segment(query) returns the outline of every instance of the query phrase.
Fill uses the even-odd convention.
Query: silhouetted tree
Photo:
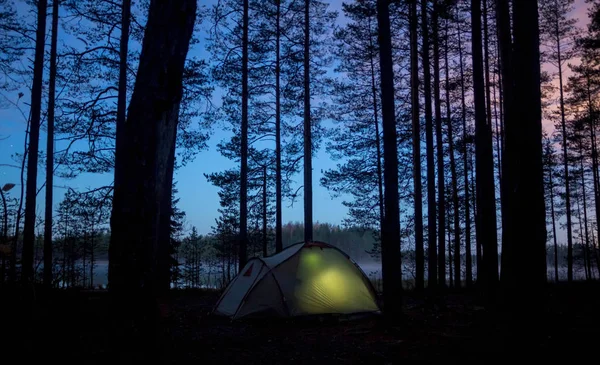
[[[44,239],[44,271],[43,280],[45,286],[50,287],[52,282],[52,216],[54,161],[54,127],[55,105],[57,62],[58,18],[59,20],[59,0],[53,0],[52,11],[52,26],[49,83],[49,97],[47,115],[47,137],[46,160],[46,177],[45,200]]]
[[[481,0],[471,0],[473,68],[476,138],[476,192],[477,206],[476,236],[478,243],[483,249],[483,261],[484,267],[481,272],[478,266],[478,277],[484,278],[486,290],[493,292],[496,287],[498,279],[498,259],[496,213],[493,150],[491,119],[486,119],[482,40],[481,5]]]
[[[39,148],[39,135],[41,120],[42,96],[43,76],[45,45],[47,6],[47,0],[38,0],[37,5],[36,43],[33,73],[33,81],[31,91],[31,116],[27,164],[27,177],[23,247],[22,260],[22,276],[21,278],[23,283],[31,283],[34,278],[34,270],[33,266],[34,260],[35,225],[36,213],[37,175]]]
[[[386,315],[395,320],[401,312],[401,282],[400,227],[398,187],[398,167],[394,97],[392,50],[389,10],[389,3],[384,0],[377,0],[377,16],[379,37],[380,69],[382,104],[382,112],[384,159],[384,224],[382,228],[382,268],[384,289],[383,291]]]
[[[540,35],[542,44],[546,50],[544,60],[558,69],[559,92],[560,114],[559,130],[562,137],[563,173],[563,179],[565,186],[565,204],[568,256],[568,280],[570,283],[573,279],[573,248],[571,206],[571,195],[568,159],[568,151],[564,88],[564,64],[573,58],[575,49],[571,45],[571,40],[576,32],[576,19],[569,19],[567,16],[573,8],[574,0],[545,0],[539,2],[540,6]]]
[[[436,239],[437,235],[436,222],[435,175],[434,152],[432,103],[430,53],[430,36],[427,0],[421,0],[422,55],[423,65],[424,101],[426,126],[426,152],[427,160],[426,164],[427,172],[428,224],[428,284],[431,289],[437,287],[437,258]]]
[[[157,276],[159,262],[167,259],[157,255],[168,242],[157,242],[161,230],[168,229],[161,222],[160,217],[162,210],[160,205],[166,201],[170,202],[172,182],[172,170],[169,177],[169,164],[174,164],[178,113],[183,91],[182,87],[185,62],[196,18],[196,2],[185,0],[174,1],[152,0],[150,6],[136,81],[123,133],[116,133],[126,140],[116,157],[113,208],[111,219],[111,233],[109,283],[111,291],[123,300],[135,296],[140,300],[164,289],[156,285],[163,280]],[[126,314],[128,308],[122,308]]]

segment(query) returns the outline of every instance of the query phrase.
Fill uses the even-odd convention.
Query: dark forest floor
[[[590,359],[595,362],[600,341],[600,283],[578,283],[571,286],[549,286],[543,318],[544,327],[539,338],[528,340],[517,355],[513,342],[506,341],[515,335],[505,325],[509,319],[503,314],[494,314],[484,309],[475,293],[449,292],[435,305],[415,294],[406,292],[403,324],[391,325],[378,315],[359,319],[319,318],[287,320],[261,320],[232,322],[224,318],[212,316],[210,312],[218,297],[216,292],[173,292],[171,297],[162,301],[160,327],[154,343],[150,341],[140,347],[121,344],[131,352],[126,354],[115,350],[108,309],[110,300],[105,292],[55,292],[40,296],[33,310],[27,310],[15,292],[0,288],[0,331],[2,335],[0,346],[0,359],[24,360],[64,363],[98,364],[117,363],[140,363],[144,354],[156,363],[173,364],[336,364],[475,363],[520,362],[531,357],[537,362],[553,363],[568,359],[569,363],[591,355]]]

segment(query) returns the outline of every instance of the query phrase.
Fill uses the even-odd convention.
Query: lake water
[[[104,288],[108,282],[108,261],[98,261],[94,271],[94,286],[100,285]],[[358,263],[361,268],[370,279],[377,281],[381,278],[381,264],[376,262],[370,261],[372,262],[366,262]],[[202,287],[218,287],[219,283],[215,281],[221,278],[221,274],[218,268],[213,268],[213,272],[210,274],[211,282],[208,282],[209,276],[207,272],[203,273],[202,277],[203,283]],[[582,269],[574,269],[574,280],[585,280],[585,274]],[[567,277],[567,268],[560,267],[559,270],[559,278],[566,281]],[[548,266],[548,281],[554,281],[554,267]],[[413,278],[412,272],[405,267],[403,274],[404,279],[408,279],[409,280]],[[473,271],[473,275],[476,276],[476,269],[474,266]],[[591,270],[594,276],[597,274],[596,270]],[[463,269],[463,276],[464,274],[464,267]]]

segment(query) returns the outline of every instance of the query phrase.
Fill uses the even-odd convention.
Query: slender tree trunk
[[[470,193],[468,170],[468,136],[466,112],[466,93],[464,68],[463,59],[463,54],[461,34],[461,29],[459,25],[458,30],[458,39],[459,59],[461,83],[461,110],[462,114],[461,119],[462,120],[464,149],[463,160],[464,187],[465,191],[464,195],[465,207],[465,246],[466,286],[470,288],[473,283],[472,269],[471,232]]]
[[[85,276],[87,275],[86,266],[87,252],[86,254],[87,242],[87,229],[84,233],[83,247],[82,252],[83,252],[82,263],[82,268],[83,280],[82,287],[85,287],[87,277]]]
[[[585,256],[586,254],[584,249],[585,245],[585,240],[583,234],[584,230],[583,225],[583,221],[581,214],[580,195],[579,197],[579,193],[576,197],[577,213],[577,218],[579,223],[579,227],[580,235],[579,234],[580,242],[580,246],[582,250],[583,254],[584,276],[585,274],[586,280],[588,279],[587,262]]]
[[[446,98],[446,118],[448,134],[450,163],[452,187],[452,196],[453,212],[454,216],[453,220],[454,226],[454,256],[454,287],[459,288],[461,285],[461,275],[460,244],[461,240],[460,221],[459,199],[458,196],[458,186],[455,157],[454,152],[454,143],[453,124],[451,111],[450,92],[450,87],[449,76],[450,72],[449,67],[449,23],[447,20],[445,47],[445,76]]]
[[[432,30],[433,36],[433,67],[434,79],[433,81],[434,91],[435,119],[436,135],[438,182],[438,231],[438,285],[442,287],[446,286],[446,273],[445,234],[446,225],[445,221],[446,217],[445,208],[445,180],[444,163],[443,140],[440,88],[440,80],[439,27],[439,17],[438,0],[433,0]]]
[[[554,252],[554,265],[555,281],[557,284],[559,280],[558,263],[558,253],[557,234],[555,218],[554,197],[554,193],[553,174],[551,169],[549,169],[550,195],[551,210],[552,220],[553,238]]]
[[[90,274],[89,272],[90,278],[90,288],[93,288],[94,284],[94,279],[93,272],[94,274],[95,253],[95,244],[94,240],[95,236],[94,223],[94,218],[93,216],[92,221],[91,227],[92,233],[90,251]]]
[[[56,83],[58,24],[59,0],[53,0],[52,14],[52,27],[49,82],[49,95],[47,119],[47,150],[45,201],[44,238],[44,265],[43,280],[46,287],[52,286],[52,221],[53,196],[54,152],[54,131],[55,99]]]
[[[472,44],[475,111],[476,139],[476,189],[477,211],[476,228],[477,244],[483,248],[483,261],[484,269],[481,277],[484,278],[485,287],[491,294],[495,291],[498,280],[498,257],[496,211],[494,175],[493,166],[493,146],[491,128],[491,118],[487,121],[485,111],[485,101],[484,78],[481,29],[481,0],[471,0],[472,26]]]
[[[267,222],[267,168],[266,164],[263,168],[263,185],[262,204],[263,208],[262,215],[262,239],[263,257],[266,257],[268,255]]]
[[[275,89],[276,107],[276,198],[276,216],[275,239],[275,245],[276,253],[283,251],[282,234],[282,177],[281,154],[281,103],[280,70],[281,58],[280,50],[281,32],[280,24],[281,12],[281,0],[276,0],[277,9],[276,14],[276,60],[275,71],[276,85]]]
[[[431,81],[429,33],[427,0],[421,0],[422,32],[423,41],[422,46],[425,109],[426,125],[426,144],[427,166],[428,224],[428,286],[431,288],[437,288],[437,273],[436,226],[436,198],[434,153],[433,132],[432,98],[431,89]]]
[[[304,97],[304,241],[309,242],[313,240],[313,225],[312,192],[312,158],[311,105],[310,82],[310,0],[304,0],[305,4],[304,9]]]
[[[452,243],[451,236],[450,219],[446,220],[447,225],[446,230],[447,234],[447,238],[448,248],[447,246],[448,254],[448,263],[449,283],[449,287],[455,287],[453,272],[453,265],[452,246],[451,241]]]
[[[11,251],[13,253],[11,256],[9,272],[9,279],[12,283],[16,283],[17,279],[16,267],[18,255],[18,244],[20,232],[20,225],[22,214],[25,188],[25,167],[27,162],[28,150],[28,142],[31,120],[27,120],[24,142],[24,154],[21,162],[20,173],[20,184],[21,188],[20,191],[19,204],[15,221],[15,231]]]
[[[562,145],[565,187],[565,200],[567,239],[567,254],[568,276],[568,282],[572,282],[573,278],[573,242],[571,210],[571,194],[569,173],[568,160],[568,146],[567,141],[566,118],[564,94],[563,75],[562,58],[560,37],[559,36],[558,22],[556,23],[555,32],[557,40],[556,46],[557,48],[557,54],[560,103],[561,129],[562,135]]]
[[[488,14],[488,0],[481,0],[483,8],[483,47],[484,53],[483,57],[485,72],[485,90],[486,109],[487,123],[490,127],[490,132],[493,121],[492,114],[492,107],[491,90],[492,86],[490,82],[490,62],[489,47]],[[493,149],[493,143],[492,145],[492,151]]]
[[[125,134],[126,124],[127,100],[127,64],[130,22],[131,0],[123,0],[121,14],[120,56],[119,73],[118,98],[117,103],[116,132],[116,139],[115,141],[116,151],[115,155],[118,156],[124,155],[126,146]],[[111,273],[116,267],[112,258],[120,256],[122,252],[117,252],[117,245],[109,245],[109,283],[111,280]],[[123,158],[115,157],[115,189],[122,184],[116,171],[123,171],[122,165]]]
[[[505,128],[503,128],[505,139],[509,139],[506,126],[515,118],[514,102],[514,78],[510,16],[508,0],[496,0],[496,19],[498,38],[502,84],[503,117],[501,119]],[[511,147],[504,143],[502,170],[502,207],[502,259],[501,280],[506,283],[509,278],[510,268],[512,256],[512,226],[509,217],[512,212],[511,200],[509,196],[509,186],[512,186],[513,175],[511,171],[512,166],[510,161],[515,158],[509,155],[512,151]]]
[[[580,165],[582,172],[581,176],[583,208],[583,222],[585,238],[584,255],[584,261],[586,274],[586,278],[589,280],[591,277],[591,268],[589,255],[590,255],[589,231],[588,228],[587,205],[587,197],[585,177],[585,170],[583,161],[584,159],[584,154],[583,147],[580,143],[580,152],[581,154]]]
[[[8,245],[8,211],[7,207],[6,198],[3,191],[2,186],[0,186],[0,196],[2,200],[3,206],[3,220],[2,241],[2,245]],[[5,254],[1,254],[2,258],[2,268],[0,274],[0,283],[5,283],[6,265],[6,258]]]
[[[598,175],[599,171],[597,144],[596,135],[596,115],[592,98],[592,93],[591,89],[592,87],[589,75],[587,78],[587,86],[588,108],[590,119],[591,155],[592,153],[592,169],[594,188],[594,204],[596,216],[596,222],[597,230],[600,230],[600,193],[599,188],[600,180]],[[595,247],[594,241],[592,241],[592,246]],[[600,239],[600,234],[598,238]]]
[[[37,21],[35,55],[33,73],[33,80],[31,96],[31,121],[28,152],[27,167],[27,177],[25,211],[24,231],[24,235],[22,259],[22,275],[21,279],[24,284],[33,282],[34,278],[33,260],[34,252],[36,208],[37,180],[37,171],[39,147],[39,137],[41,113],[45,41],[47,8],[47,0],[38,0],[37,5]]]
[[[377,164],[377,173],[378,195],[379,210],[380,232],[383,229],[384,215],[383,176],[382,167],[381,141],[378,115],[377,92],[377,87],[375,78],[376,74],[375,67],[375,60],[372,54],[370,58],[372,91],[373,106],[373,110],[375,133]],[[371,37],[370,39],[370,46],[375,49]]]
[[[245,266],[247,258],[247,245],[248,241],[247,232],[247,216],[248,212],[247,205],[248,164],[248,104],[249,100],[248,85],[248,38],[249,16],[249,0],[243,0],[243,17],[242,58],[242,88],[241,145],[240,203],[240,222],[239,255],[238,263],[240,271]]]
[[[423,226],[422,188],[421,159],[421,131],[420,118],[419,95],[419,77],[418,54],[418,29],[417,0],[411,0],[410,5],[410,12],[411,76],[411,105],[412,121],[413,165],[414,203],[415,236],[416,266],[416,290],[423,290],[424,286],[424,249]]]
[[[384,158],[384,204],[385,210],[383,231],[382,250],[383,297],[385,305],[385,314],[392,320],[397,319],[401,311],[401,288],[402,290],[399,209],[398,184],[398,164],[394,98],[395,98],[393,79],[394,81],[391,37],[388,2],[384,0],[377,0],[377,14],[379,34],[380,64],[382,104]]]
[[[494,124],[495,130],[496,148],[498,171],[498,181],[500,188],[500,203],[502,203],[502,145],[501,141],[502,131],[500,127],[502,116],[501,111],[499,116],[497,104],[500,104],[500,110],[502,107],[502,101],[497,99],[496,88],[497,87],[493,87],[494,113]],[[498,81],[496,81],[496,75],[494,72],[494,83],[501,83]],[[502,215],[502,205],[500,209]]]

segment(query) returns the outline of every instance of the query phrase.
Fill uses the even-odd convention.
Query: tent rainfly
[[[236,319],[252,315],[273,315],[287,317],[318,314],[349,314],[373,312],[379,311],[374,288],[364,273],[350,257],[336,247],[320,242],[294,244],[279,253],[265,258],[252,258],[228,286],[214,308],[214,313]]]

